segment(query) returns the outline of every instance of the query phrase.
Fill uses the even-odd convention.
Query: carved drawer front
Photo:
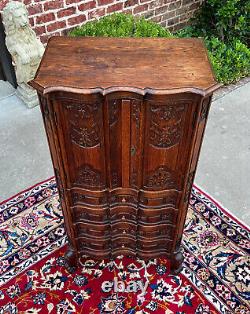
[[[104,224],[105,223],[109,223],[109,221],[108,214],[106,209],[93,209],[76,206],[77,207],[72,207],[71,209],[74,219],[75,222],[82,221],[98,223]]]
[[[135,255],[136,253],[136,240],[134,239],[129,238],[121,237],[122,238],[112,239],[112,254],[117,254],[115,253],[122,254],[127,251],[131,251],[132,255]]]
[[[112,223],[111,228],[112,236],[113,238],[118,237],[131,237],[136,238],[136,234],[137,224],[135,223],[119,222],[115,222],[117,223]]]
[[[110,207],[121,206],[132,206],[136,207],[138,202],[137,199],[137,197],[132,195],[122,195],[118,194],[120,195],[112,195],[109,200],[110,202]]]
[[[139,206],[143,208],[148,208],[146,207],[153,208],[151,207],[157,208],[168,207],[172,207],[177,208],[178,203],[181,195],[181,193],[176,191],[169,191],[162,194],[162,193],[157,192],[151,193],[153,192],[148,192],[148,193],[144,191],[143,193],[140,193],[139,202]]]
[[[116,207],[114,208],[110,208],[110,219],[112,223],[119,222],[132,222],[136,223],[137,219],[137,209],[136,209],[132,207]]]
[[[138,224],[137,233],[139,239],[144,240],[156,238],[159,238],[172,239],[174,230],[174,225],[162,224],[155,226],[147,226]]]
[[[151,208],[153,209],[140,209],[138,213],[138,222],[143,224],[147,224],[151,223],[156,224],[164,224],[162,223],[169,224],[175,224],[177,216],[177,210],[172,208],[159,209],[155,209]]]
[[[81,251],[87,250],[100,251],[105,251],[109,252],[111,247],[111,243],[110,240],[96,239],[97,240],[90,239],[83,237],[81,237],[77,239],[78,250]]]
[[[137,244],[138,251],[156,251],[171,252],[172,248],[172,245],[173,241],[166,239],[162,239],[150,241],[142,240],[138,239]]]
[[[110,239],[110,225],[108,224],[104,225],[100,225],[88,223],[84,223],[80,222],[82,223],[76,223],[75,226],[77,237],[81,237],[82,236],[91,238],[98,238],[103,239],[101,238]]]
[[[95,208],[107,208],[108,206],[107,198],[106,195],[102,195],[98,197],[97,196],[89,195],[82,193],[70,190],[70,192],[71,202],[73,206],[77,205],[88,206],[92,206]]]

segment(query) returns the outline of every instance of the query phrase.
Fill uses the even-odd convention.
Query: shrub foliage
[[[250,4],[243,0],[207,0],[195,19],[191,25],[173,36],[167,29],[153,22],[148,21],[143,18],[137,18],[128,14],[117,13],[104,17],[97,21],[89,22],[72,30],[69,34],[71,36],[94,36],[117,37],[163,37],[167,38],[172,37],[204,37],[211,61],[218,81],[226,84],[237,81],[241,78],[250,74],[250,49],[246,46],[247,38],[247,31],[246,6]],[[240,7],[239,11],[235,10]]]

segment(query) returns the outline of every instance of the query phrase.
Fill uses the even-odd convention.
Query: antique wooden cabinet
[[[219,87],[214,78],[203,42],[199,39],[74,38],[54,37],[49,42],[35,79],[30,83],[38,92],[63,210],[69,242],[66,258],[70,266],[76,265],[79,258],[83,255],[88,255],[94,258],[111,258],[121,254],[135,256],[145,259],[153,258],[163,255],[170,257],[172,273],[180,271],[183,258],[180,249],[180,245],[189,198],[213,91]]]

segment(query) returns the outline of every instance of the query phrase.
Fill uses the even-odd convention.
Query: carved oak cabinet
[[[212,94],[219,86],[215,81],[203,42],[199,39],[74,38],[61,37],[54,37],[49,42],[35,78],[30,84],[37,89],[56,176],[69,242],[66,258],[70,266],[76,265],[83,254],[96,258],[112,258],[118,255],[138,256],[143,259],[153,258],[164,255],[170,258],[172,273],[180,271],[183,258],[180,249],[180,245],[187,208]]]

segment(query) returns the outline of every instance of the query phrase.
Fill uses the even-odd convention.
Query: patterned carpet
[[[183,240],[183,247],[185,258],[184,268],[180,276],[169,276],[169,261],[161,258],[147,262],[130,258],[120,257],[113,261],[95,261],[87,258],[82,260],[82,266],[73,274],[68,273],[64,265],[64,255],[66,239],[55,180],[52,178],[13,197],[0,205],[0,314],[15,313],[57,313],[61,314],[80,313],[120,313],[135,314],[160,313],[171,314],[198,313],[202,314],[217,313],[236,313],[243,314],[250,313],[250,258],[249,254],[250,244],[250,234],[248,229],[202,191],[195,187],[193,188]],[[107,293],[102,285],[104,281],[110,282],[111,290]],[[147,285],[146,295],[141,294],[140,286]],[[116,287],[111,286],[115,277],[117,281]],[[125,283],[127,292],[120,291]]]

